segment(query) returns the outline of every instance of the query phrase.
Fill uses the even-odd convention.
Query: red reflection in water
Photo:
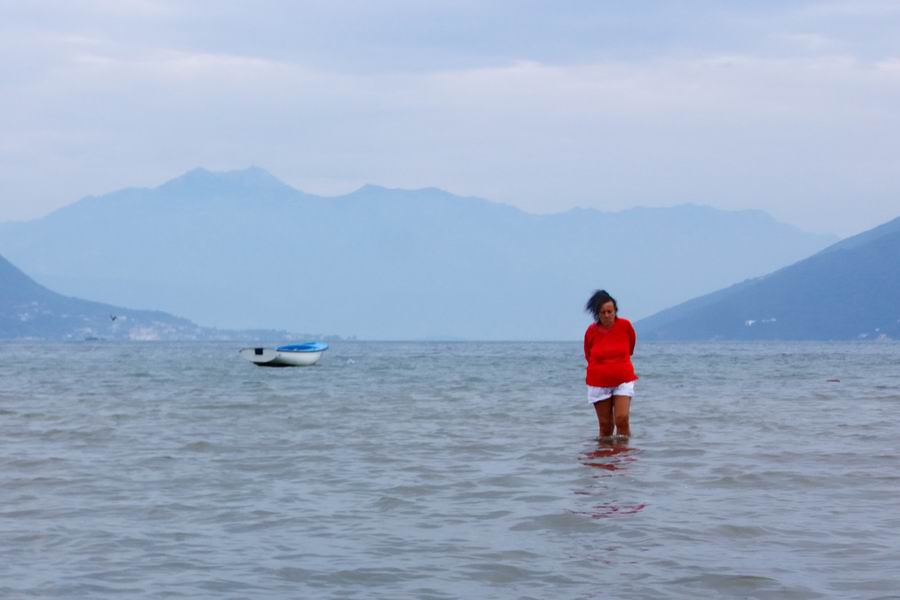
[[[615,441],[599,441],[597,449],[583,454],[582,464],[588,467],[612,472],[626,469],[629,465],[637,460],[636,448],[629,447],[625,441],[613,440]],[[628,504],[621,504],[610,502],[606,502],[592,505],[589,511],[571,511],[576,514],[587,516],[593,519],[601,519],[633,515],[641,511],[646,507],[646,503]],[[592,496],[599,496],[599,490],[574,490],[575,495]],[[599,475],[599,477],[609,477],[609,475]]]
[[[584,458],[582,462],[585,466],[612,471],[619,470],[627,466],[627,464],[636,460],[636,456],[629,455],[637,449],[627,446],[627,442],[609,441],[602,441],[598,443],[598,449],[584,454]]]
[[[641,511],[646,507],[645,503],[634,504],[630,505],[619,505],[611,503],[602,503],[593,506],[591,511],[578,511],[577,514],[585,515],[594,519],[598,519],[618,517],[632,515]]]

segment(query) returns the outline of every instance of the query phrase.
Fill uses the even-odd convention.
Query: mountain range
[[[716,339],[739,340],[804,340],[900,339],[900,217],[880,226],[837,243],[806,259],[762,277],[754,278],[668,309],[635,323],[641,339],[674,340],[705,340]]]
[[[612,213],[582,208],[549,215],[529,214],[510,206],[435,189],[401,190],[367,186],[344,196],[326,198],[300,192],[259,168],[219,173],[196,169],[155,188],[134,188],[86,198],[34,221],[0,223],[0,252],[41,283],[64,294],[122,306],[145,307],[182,315],[204,326],[330,332],[373,339],[569,339],[581,336],[587,317],[581,307],[594,288],[606,288],[618,298],[624,315],[637,319],[738,281],[768,273],[819,251],[835,241],[836,237],[807,233],[781,223],[761,211],[723,211],[696,205],[635,209]]]
[[[262,329],[226,330],[200,326],[186,319],[157,310],[136,310],[62,295],[40,285],[0,255],[0,339],[18,339],[59,341],[114,340],[148,341],[169,340],[187,341],[194,340],[208,340],[258,342],[282,342],[290,340],[339,339],[339,336]]]
[[[100,339],[156,340],[177,339],[208,339],[213,336],[211,331],[200,327],[187,320],[157,311],[139,311],[63,296],[38,284],[0,255],[0,339],[34,339],[69,340]]]

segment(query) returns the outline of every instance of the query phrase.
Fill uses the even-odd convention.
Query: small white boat
[[[254,347],[240,349],[240,355],[247,360],[259,366],[276,367],[301,366],[311,366],[318,362],[323,352],[328,349],[328,344],[317,342],[287,345],[274,348]]]

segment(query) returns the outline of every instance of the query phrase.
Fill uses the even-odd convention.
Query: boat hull
[[[316,364],[322,356],[322,351],[284,351],[276,349],[256,347],[257,348],[245,348],[240,350],[240,355],[247,360],[259,366],[276,367],[309,366]]]

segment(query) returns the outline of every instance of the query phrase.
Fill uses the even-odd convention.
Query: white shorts
[[[587,386],[588,390],[588,399],[592,404],[597,402],[606,400],[614,396],[623,396],[634,397],[634,381],[630,381],[614,387],[601,387]]]

